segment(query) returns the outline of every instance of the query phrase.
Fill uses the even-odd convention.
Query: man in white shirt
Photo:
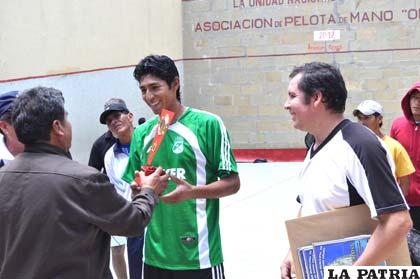
[[[106,152],[104,158],[104,166],[106,173],[110,180],[114,185],[117,192],[127,200],[131,200],[131,192],[130,185],[121,179],[123,173],[127,165],[129,157],[131,139],[134,131],[133,120],[133,114],[128,109],[125,103],[122,99],[112,98],[105,103],[104,110],[100,117],[100,123],[107,125],[109,130],[116,139],[116,141]],[[116,260],[120,262],[117,267],[114,262],[114,269],[118,269],[125,272],[125,262],[123,257],[125,244],[127,243],[127,247],[130,279],[141,279],[142,271],[142,264],[143,236],[128,238],[127,239],[116,236],[112,236],[113,261]],[[119,255],[117,257],[113,256],[115,252]]]
[[[299,176],[300,186],[298,199],[301,205],[298,216],[305,216],[319,213],[343,207],[365,204],[369,207],[372,218],[378,220],[378,224],[372,235],[366,248],[354,264],[364,266],[375,265],[390,257],[405,238],[412,224],[405,200],[392,172],[392,158],[378,138],[371,132],[360,125],[343,118],[347,96],[347,91],[344,80],[338,68],[329,64],[318,62],[312,62],[294,68],[289,77],[288,97],[283,107],[290,113],[293,127],[313,135],[314,141],[309,149]],[[289,252],[282,264],[282,279],[289,279],[292,275],[292,260]]]

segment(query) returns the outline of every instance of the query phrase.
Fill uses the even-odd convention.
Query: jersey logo
[[[174,143],[173,147],[172,148],[173,153],[178,154],[182,153],[184,150],[184,142],[183,138],[177,138]]]
[[[190,245],[195,243],[197,239],[196,237],[192,236],[182,236],[180,237],[182,242],[186,245]]]

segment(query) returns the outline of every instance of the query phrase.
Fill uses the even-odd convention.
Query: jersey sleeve
[[[207,130],[208,137],[207,142],[208,154],[210,154],[211,160],[216,167],[217,168],[218,176],[222,178],[229,176],[233,173],[237,173],[237,166],[236,162],[231,145],[230,137],[226,128],[222,120],[217,116],[209,122],[207,126],[208,132]]]
[[[355,188],[357,192],[369,207],[371,212],[371,216],[375,218],[379,215],[408,209],[399,186],[398,186],[391,167],[392,158],[384,146],[380,143],[378,138],[371,133],[366,133],[362,128],[347,131],[347,140],[354,152],[349,153],[354,155],[348,158],[350,167],[347,175],[351,183]]]
[[[140,169],[141,165],[141,159],[142,143],[140,138],[139,137],[139,130],[136,129],[133,135],[133,137],[130,146],[130,153],[128,162],[125,170],[122,177],[123,180],[130,184],[134,179],[135,175],[135,171]]]

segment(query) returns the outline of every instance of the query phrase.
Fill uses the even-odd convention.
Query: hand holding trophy
[[[164,109],[162,109],[159,120],[157,130],[151,146],[149,155],[148,157],[146,166],[140,168],[145,174],[145,176],[149,176],[156,171],[156,167],[152,166],[153,160],[165,136],[170,124],[174,117],[174,112]],[[141,176],[136,174],[135,178],[135,182],[137,185],[141,185]],[[161,175],[165,175],[165,171],[161,171]]]

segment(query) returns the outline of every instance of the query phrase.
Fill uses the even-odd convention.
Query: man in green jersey
[[[184,106],[180,101],[180,81],[178,72],[173,60],[166,56],[152,55],[141,60],[134,70],[134,77],[139,83],[143,99],[156,115],[155,117],[135,129],[131,144],[130,159],[122,179],[129,183],[133,181],[135,171],[146,165],[153,139],[157,130],[158,119],[162,109],[173,111],[175,116],[151,165],[162,166],[171,176],[172,180],[161,197],[162,202],[158,204],[146,232],[144,254],[144,279],[187,278],[224,278],[223,263],[219,224],[219,198],[236,193],[241,185],[234,156],[231,147],[229,136],[221,119],[216,115]]]

